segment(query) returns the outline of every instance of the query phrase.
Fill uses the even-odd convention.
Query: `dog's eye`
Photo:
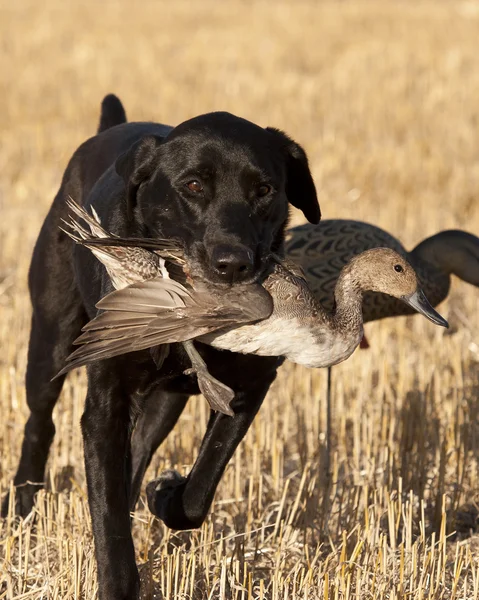
[[[268,195],[272,190],[271,186],[267,184],[263,184],[257,187],[256,193],[258,197],[264,197]]]
[[[186,182],[186,187],[191,191],[195,193],[198,193],[203,191],[203,187],[201,183],[197,180],[193,180],[187,183]]]

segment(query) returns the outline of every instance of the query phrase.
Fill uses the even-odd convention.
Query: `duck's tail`
[[[100,219],[94,208],[91,206],[92,216],[81,206],[69,196],[66,202],[68,208],[88,225],[89,231],[70,215],[69,220],[62,220],[67,229],[60,227],[61,230],[78,243],[97,238],[117,237],[115,235],[105,230],[101,225]]]

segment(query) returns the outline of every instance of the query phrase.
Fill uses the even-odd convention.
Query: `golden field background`
[[[5,494],[16,469],[27,412],[23,385],[30,313],[26,276],[32,247],[70,155],[83,140],[95,132],[102,96],[113,91],[123,100],[130,120],[150,119],[175,124],[202,112],[224,109],[264,125],[281,127],[308,150],[324,218],[354,218],[373,222],[398,236],[407,247],[444,228],[462,228],[479,233],[479,5],[475,2],[355,2],[277,1],[73,2],[0,1],[0,494]],[[478,292],[456,280],[449,299],[440,309],[452,326],[447,333],[419,317],[370,324],[365,328],[372,346],[334,370],[332,477],[325,470],[325,373],[284,365],[260,413],[221,481],[210,516],[201,531],[170,533],[142,504],[132,519],[145,598],[254,600],[338,599],[470,599],[479,597],[479,535],[475,535],[477,520],[479,425],[479,339]],[[57,432],[47,472],[48,491],[40,493],[34,514],[18,525],[11,518],[0,523],[0,599],[90,599],[95,597],[96,576],[87,504],[79,423],[85,391],[84,374],[69,377],[55,412]],[[154,460],[145,481],[171,466],[185,473],[193,463],[207,419],[206,402],[195,397]]]

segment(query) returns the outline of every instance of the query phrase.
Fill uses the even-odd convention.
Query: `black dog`
[[[31,413],[27,423],[18,472],[15,477],[17,513],[25,516],[32,508],[35,492],[43,480],[46,460],[55,429],[51,415],[65,377],[52,379],[62,367],[83,324],[96,314],[95,303],[113,288],[103,267],[85,248],[77,247],[59,228],[68,211],[64,201],[70,196],[87,207],[93,205],[107,229],[124,237],[160,237],[181,240],[193,274],[212,282],[227,285],[258,280],[270,252],[281,253],[289,203],[301,209],[311,222],[318,222],[321,214],[304,150],[279,130],[261,127],[227,113],[211,113],[187,121],[174,128],[151,123],[127,123],[123,107],[115,96],[107,96],[103,102],[99,134],[85,142],[73,155],[35,247],[29,277],[33,313],[26,379],[27,400]],[[128,514],[137,501],[142,478],[154,452],[175,424],[190,395],[200,393],[194,376],[182,374],[189,364],[180,345],[174,345],[161,369],[157,370],[149,352],[139,352],[97,363],[88,368],[88,391],[81,423],[84,440],[86,473],[98,568],[100,600],[137,599],[140,589]],[[198,528],[205,519],[224,469],[255,416],[275,375],[280,360],[239,355],[198,345],[212,374],[234,390],[234,418],[212,412],[196,462],[186,479],[171,470],[147,487],[149,508],[172,529]]]

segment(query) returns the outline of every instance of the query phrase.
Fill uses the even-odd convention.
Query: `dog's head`
[[[142,138],[116,161],[116,171],[125,181],[128,218],[136,224],[138,234],[147,237],[175,238],[183,244],[192,273],[214,283],[227,284],[252,282],[261,275],[266,259],[271,253],[280,251],[288,216],[288,202],[302,210],[309,222],[316,223],[320,221],[320,210],[314,185],[304,150],[280,130],[269,128],[264,129],[250,122],[227,113],[211,113],[186,121],[178,126],[165,138],[150,136]]]

